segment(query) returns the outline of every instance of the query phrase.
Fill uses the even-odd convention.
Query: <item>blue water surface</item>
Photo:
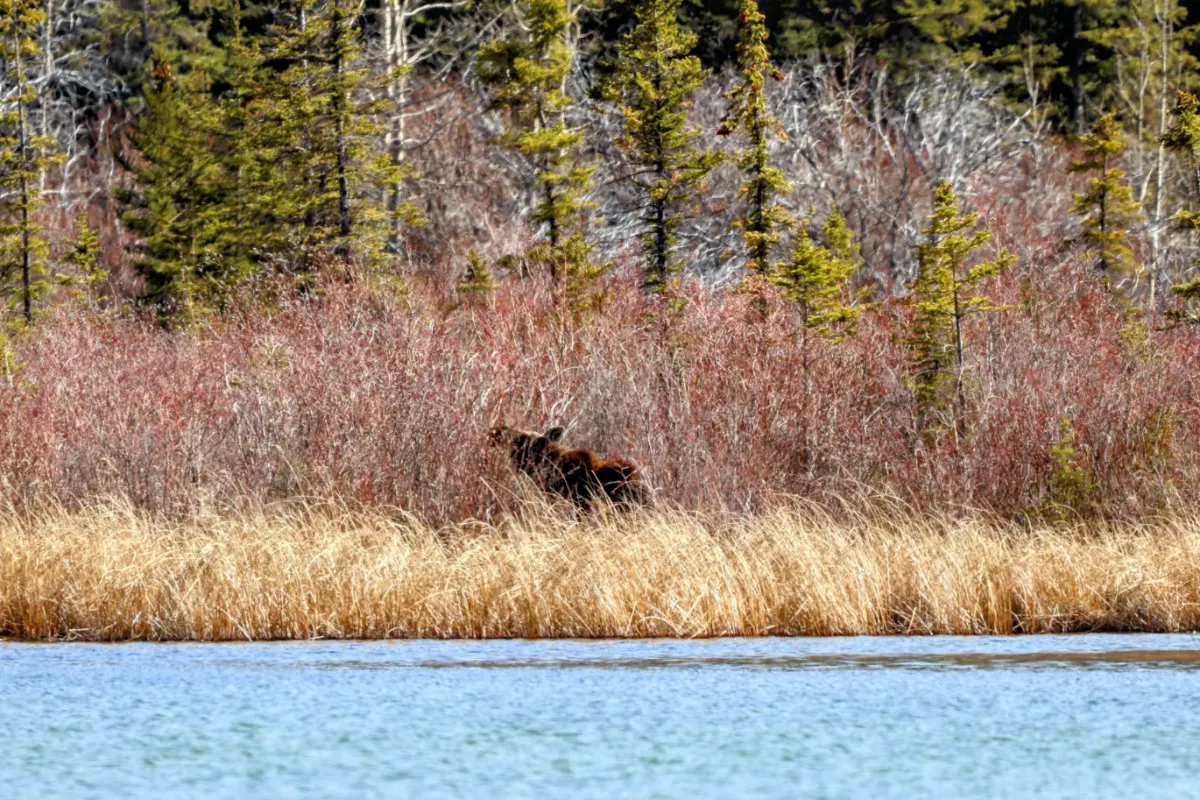
[[[781,639],[678,641],[319,642],[223,644],[44,645],[0,643],[0,793],[5,797],[419,797],[540,798],[871,797],[1200,797],[1200,637],[1084,635],[1080,636]]]

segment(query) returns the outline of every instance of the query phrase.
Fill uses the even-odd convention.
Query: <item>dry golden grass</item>
[[[0,518],[0,635],[27,639],[150,640],[430,637],[678,637],[929,633],[966,634],[1068,631],[1192,631],[1200,629],[1200,519],[1174,519],[1146,525],[1024,531],[985,521],[920,520],[903,514],[838,514],[802,508],[740,518],[665,512],[577,521],[541,510],[491,527],[479,524],[434,530],[415,521],[310,508],[240,517],[199,517],[182,523],[153,519],[117,505],[79,512],[49,511],[34,519]]]

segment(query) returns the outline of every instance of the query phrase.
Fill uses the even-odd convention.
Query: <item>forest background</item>
[[[1169,0],[905,0],[901,2],[508,2],[303,0],[287,3],[66,0],[0,0],[0,292],[6,302],[0,346],[0,488],[13,508],[114,496],[155,512],[313,497],[404,509],[436,522],[488,516],[511,504],[519,485],[483,437],[491,423],[569,427],[571,441],[637,460],[665,504],[745,511],[806,498],[829,504],[887,498],[921,511],[985,510],[1020,519],[1141,518],[1192,508],[1200,493],[1195,241],[1200,194],[1196,4]]]

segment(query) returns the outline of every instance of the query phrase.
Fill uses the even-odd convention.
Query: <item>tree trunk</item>
[[[767,200],[764,175],[766,168],[766,133],[762,124],[756,126],[751,145],[759,150],[759,157],[755,164],[754,174],[755,178],[755,184],[754,207],[752,217],[755,232],[762,235],[755,248],[754,258],[759,272],[766,275],[769,271],[769,264],[770,246],[766,238],[765,207]]]
[[[1170,0],[1161,7],[1158,20],[1160,27],[1160,87],[1159,114],[1154,189],[1154,213],[1152,242],[1153,254],[1150,276],[1149,297],[1149,306],[1152,310],[1156,307],[1157,281],[1161,266],[1161,240],[1163,224],[1163,195],[1165,160],[1165,146],[1163,142],[1168,111],[1168,93],[1169,53],[1170,41],[1173,33],[1170,18]]]
[[[331,35],[332,63],[334,78],[332,101],[335,124],[336,173],[338,190],[339,232],[343,238],[349,237],[352,231],[352,224],[347,175],[348,145],[345,129],[348,100],[342,78],[345,67],[343,46],[345,21],[339,0],[333,0],[331,14]]]
[[[143,62],[148,61],[151,54],[151,45],[150,22],[151,15],[150,4],[150,0],[140,0],[140,30],[143,53],[142,51]]]
[[[667,230],[665,212],[665,200],[655,202],[655,271],[651,281],[657,288],[666,285],[668,259],[667,244]]]
[[[14,24],[13,37],[13,48],[17,95],[16,103],[18,128],[18,149],[19,157],[17,169],[21,170],[20,187],[22,262],[22,299],[23,313],[27,324],[32,324],[32,270],[30,216],[30,189],[28,177],[29,155],[26,89],[19,32]]]
[[[385,145],[391,166],[398,171],[404,164],[404,111],[408,98],[409,47],[407,21],[411,0],[384,0],[382,35],[384,43],[388,76],[386,89],[389,102],[389,118],[385,132]],[[394,253],[399,251],[401,232],[400,209],[403,204],[403,188],[401,180],[397,177],[388,188],[387,206],[391,229],[389,237],[389,250]]]
[[[43,66],[43,80],[46,84],[41,94],[40,103],[39,137],[44,139],[50,137],[49,121],[50,117],[49,100],[49,82],[54,71],[53,42],[53,32],[55,24],[55,9],[54,0],[45,0],[45,11],[46,19],[43,26],[42,48],[44,61]],[[48,168],[44,167],[39,170],[39,191],[44,192],[46,184]]]
[[[964,383],[964,349],[962,329],[963,314],[960,304],[957,276],[955,269],[953,277],[955,285],[953,289],[954,323],[956,359],[956,411],[955,430],[956,438],[962,439],[966,434],[966,407]]]
[[[802,373],[803,387],[801,433],[802,441],[801,457],[807,474],[812,474],[809,441],[809,421],[811,405],[811,388],[809,350],[809,313],[806,307],[802,314]]]
[[[650,284],[656,288],[660,288],[666,285],[668,257],[668,244],[666,212],[667,197],[663,196],[654,201],[654,259],[653,266],[654,274],[650,276]],[[663,142],[660,137],[658,144],[658,158],[655,168],[655,175],[660,182],[666,174],[666,166]]]
[[[1069,68],[1072,87],[1072,128],[1077,135],[1085,132],[1084,109],[1084,93],[1082,83],[1082,75],[1086,43],[1082,36],[1084,21],[1084,13],[1083,0],[1075,0],[1071,26],[1072,30],[1072,37],[1070,45]]]

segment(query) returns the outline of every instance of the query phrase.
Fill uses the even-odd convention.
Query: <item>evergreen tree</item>
[[[370,73],[357,40],[358,19],[362,6],[349,0],[301,0],[261,44],[240,36],[235,51],[240,60],[236,78],[237,110],[245,118],[237,127],[247,140],[237,147],[244,192],[263,217],[263,227],[277,231],[274,238],[293,265],[302,271],[311,268],[321,254],[355,255],[371,260],[380,255],[393,222],[378,196],[397,179],[398,170],[378,145],[384,140],[383,112],[388,98]],[[407,207],[397,207],[396,214],[408,215]]]
[[[1126,144],[1120,125],[1113,113],[1102,117],[1091,132],[1081,136],[1084,158],[1073,162],[1068,170],[1073,173],[1099,173],[1090,179],[1087,191],[1074,196],[1074,213],[1083,218],[1080,241],[1094,260],[1095,266],[1107,280],[1133,273],[1136,268],[1132,252],[1126,244],[1129,228],[1141,221],[1140,205],[1133,197],[1133,190],[1122,182],[1126,173],[1113,164],[1124,153]]]
[[[982,282],[1009,267],[1015,259],[1005,251],[997,259],[969,266],[971,255],[991,238],[987,226],[978,227],[978,213],[961,214],[958,198],[949,182],[943,179],[935,190],[933,211],[928,227],[921,231],[927,239],[917,246],[918,272],[912,295],[913,317],[907,338],[919,427],[926,428],[934,417],[947,407],[949,393],[955,408],[955,432],[959,437],[966,434],[965,357],[964,322],[968,316],[1000,310],[981,289]]]
[[[241,3],[234,0],[206,0],[200,2],[177,0],[113,0],[100,4],[99,19],[106,67],[133,92],[135,100],[155,78],[153,72],[156,63],[172,63],[181,72],[203,71],[211,75],[220,73],[225,51],[212,31],[228,24],[230,14],[240,9]]]
[[[122,220],[141,239],[134,267],[145,281],[144,299],[154,302],[165,317],[189,313],[196,303],[210,302],[255,270],[250,237],[243,234],[248,221],[229,200],[236,196],[236,172],[223,157],[229,150],[225,137],[226,111],[212,96],[204,74],[196,72],[176,77],[167,63],[158,62],[154,80],[145,93],[143,110],[130,129],[129,140],[135,152],[122,154],[123,163],[136,180],[136,187],[114,191],[123,208]]]
[[[1001,0],[901,0],[895,6],[900,19],[920,34],[925,44],[920,44],[907,37],[898,37],[896,41],[909,51],[903,54],[907,60],[918,60],[930,63],[969,65],[981,62],[985,56],[979,40],[981,34],[995,33],[1007,24],[1007,13],[1012,10],[1013,3]]]
[[[41,200],[40,178],[53,160],[51,138],[36,136],[31,118],[39,97],[29,75],[30,62],[41,52],[36,38],[46,18],[37,0],[0,0],[0,85],[10,90],[0,110],[0,292],[15,302],[27,324],[32,323],[35,300],[49,290],[46,274],[47,245],[34,216]]]
[[[99,239],[95,229],[89,223],[86,205],[79,212],[75,221],[75,236],[70,245],[70,249],[62,261],[73,268],[72,273],[63,277],[64,281],[70,285],[81,286],[88,296],[92,296],[95,290],[107,280],[108,272],[99,266],[100,250]]]
[[[799,317],[803,395],[802,445],[806,460],[808,451],[808,423],[811,393],[810,362],[810,335],[832,337],[852,325],[864,308],[847,303],[847,284],[861,265],[858,246],[840,214],[832,208],[821,230],[823,244],[814,243],[807,232],[807,221],[802,223],[795,238],[790,261],[777,265],[770,280],[781,288],[782,296],[796,304]]]
[[[457,283],[456,289],[459,295],[468,299],[477,299],[485,296],[495,289],[495,285],[492,271],[486,260],[473,248],[468,252],[468,263],[467,268]]]
[[[736,53],[741,80],[727,95],[730,105],[719,131],[724,136],[739,130],[744,131],[745,147],[737,155],[738,168],[747,176],[738,194],[747,204],[747,209],[737,222],[742,232],[748,254],[748,269],[763,273],[771,270],[771,253],[790,221],[790,216],[776,198],[792,190],[780,170],[771,167],[769,150],[771,137],[786,141],[782,126],[769,110],[766,89],[767,78],[782,79],[782,74],[771,64],[765,18],[759,10],[756,0],[739,0],[739,35]]]
[[[705,73],[698,58],[691,55],[697,37],[681,28],[677,18],[680,0],[647,0],[635,8],[636,27],[618,44],[618,58],[614,77],[605,94],[620,103],[625,129],[618,142],[634,170],[630,180],[641,196],[642,241],[647,287],[660,291],[680,265],[672,258],[677,230],[685,209],[720,158],[720,154],[697,148],[701,130],[687,126],[691,94],[703,84]]]
[[[512,127],[498,140],[526,157],[534,169],[534,188],[540,196],[532,220],[546,227],[546,247],[532,254],[534,259],[547,264],[554,279],[563,271],[585,270],[591,253],[581,236],[587,210],[593,205],[587,199],[594,167],[584,164],[579,153],[584,142],[584,131],[568,125],[566,114],[573,103],[565,88],[574,63],[575,49],[573,42],[581,6],[565,0],[521,0],[515,5],[519,21],[508,38],[491,41],[481,48],[475,72],[493,92],[489,109],[508,111]]]
[[[1055,37],[1047,24],[1054,15],[1046,13],[1053,0],[1027,0],[1009,16],[1002,42],[990,56],[991,63],[1006,69],[1012,99],[1019,112],[1026,115],[1032,130],[1041,132],[1049,120],[1062,116],[1062,108],[1055,90],[1066,74],[1061,37]]]
[[[1164,134],[1161,141],[1168,150],[1182,155],[1189,171],[1188,181],[1192,196],[1190,206],[1200,199],[1200,97],[1180,90],[1173,110],[1171,124]],[[1172,219],[1178,229],[1193,234],[1200,231],[1200,211],[1191,208],[1179,210]],[[1172,290],[1186,305],[1200,300],[1200,276],[1174,284]],[[1200,324],[1200,315],[1185,310],[1172,312],[1171,316],[1180,321]]]
[[[302,0],[292,14],[279,13],[276,25],[259,38],[244,35],[236,9],[219,81],[198,70],[176,76],[168,64],[160,61],[130,138],[136,152],[124,159],[138,186],[120,193],[127,223],[142,239],[137,268],[146,280],[147,294],[164,312],[218,300],[232,287],[274,263],[305,274],[327,256],[356,256],[370,263],[380,253],[391,227],[380,196],[394,175],[387,156],[378,146],[383,137],[379,115],[383,92],[374,93],[355,37],[358,8],[343,0],[329,0],[318,6]]]
[[[1103,24],[1088,35],[1090,40],[1110,51],[1111,55],[1101,65],[1109,102],[1121,108],[1132,129],[1131,184],[1137,188],[1137,197],[1151,217],[1150,233],[1149,304],[1154,307],[1163,263],[1161,247],[1170,177],[1166,175],[1166,150],[1163,140],[1169,120],[1169,105],[1177,89],[1194,87],[1196,60],[1186,46],[1196,38],[1196,27],[1185,25],[1187,10],[1176,0],[1133,0],[1124,3],[1102,4],[1097,13]]]
[[[855,320],[862,308],[846,303],[847,284],[862,264],[859,254],[859,246],[836,208],[832,208],[821,230],[821,244],[813,242],[806,229],[807,220],[801,224],[794,241],[790,261],[778,264],[770,280],[779,287],[783,296],[797,305],[802,327],[816,335],[829,337]]]
[[[1054,466],[1048,482],[1048,494],[1043,505],[1043,512],[1052,519],[1063,520],[1084,513],[1094,505],[1097,488],[1075,449],[1076,434],[1069,416],[1060,419],[1060,435],[1050,450]]]
[[[1186,74],[1196,66],[1195,57],[1186,52],[1185,45],[1195,34],[1185,23],[1186,9],[1175,0],[1126,0],[1122,2],[1100,2],[1093,0],[1098,27],[1083,34],[1090,41],[1112,53],[1098,67],[1107,87],[1106,100],[1122,108],[1134,131],[1134,144],[1144,144],[1161,116],[1159,107],[1165,115],[1171,83],[1178,79],[1187,80]]]

